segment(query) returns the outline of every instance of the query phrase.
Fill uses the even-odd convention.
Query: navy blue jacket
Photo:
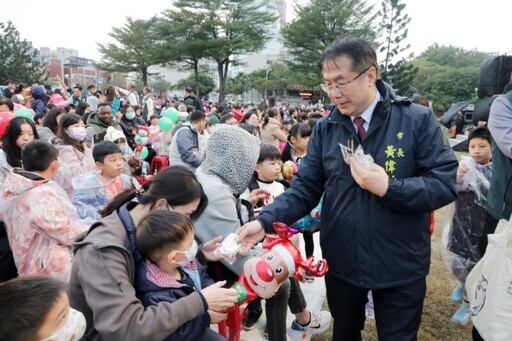
[[[318,121],[309,142],[307,155],[300,164],[298,173],[293,179],[291,187],[270,205],[265,207],[257,219],[261,222],[267,232],[272,232],[272,222],[279,221],[290,224],[308,214],[317,204],[325,190],[321,220],[320,239],[323,256],[328,262],[330,274],[349,284],[362,288],[377,289],[405,285],[424,278],[428,274],[430,262],[430,240],[429,229],[431,212],[456,200],[457,194],[455,183],[458,162],[442,133],[431,109],[396,98],[387,84],[379,80],[376,86],[383,99],[375,107],[368,131],[362,145],[366,154],[371,154],[377,164],[385,168],[390,177],[388,190],[382,198],[362,189],[354,180],[350,172],[350,167],[344,162],[339,143],[346,145],[353,141],[354,149],[360,143],[350,117],[343,115],[336,108],[329,116]]]
[[[181,298],[189,295],[194,292],[196,288],[176,281],[175,283],[161,286],[154,283],[147,277],[147,267],[142,264],[139,264],[135,281],[135,287],[137,295],[145,307],[158,304],[160,302],[174,302]],[[210,326],[210,317],[207,311],[204,314],[193,319],[184,324],[173,333],[167,337],[164,341],[191,341],[198,340]],[[197,270],[183,269],[189,277],[193,277],[200,282],[201,287],[196,290],[199,290],[213,284],[213,280],[207,276],[203,266],[195,260],[193,264],[197,266]],[[207,307],[207,303],[202,296],[203,300],[203,304]]]
[[[150,281],[147,277],[147,269],[145,265],[145,261],[136,246],[135,237],[135,227],[129,215],[128,208],[137,204],[133,202],[129,202],[121,207],[118,212],[120,218],[127,232],[130,248],[135,261],[136,272],[134,286],[137,296],[145,307],[158,304],[158,302],[173,302],[194,292],[196,288],[176,282],[173,286],[160,286]],[[164,339],[164,341],[191,341],[198,340],[206,331],[210,325],[210,317],[207,311],[204,314],[184,324],[173,333]],[[197,271],[191,271],[185,270],[189,276],[193,277],[198,284],[203,288],[209,286],[215,282],[207,276],[203,266],[194,259],[194,263],[197,267]],[[200,294],[206,311],[208,307],[208,305],[204,297]]]

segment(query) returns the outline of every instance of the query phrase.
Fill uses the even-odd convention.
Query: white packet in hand
[[[215,251],[215,255],[223,257],[225,261],[229,264],[233,264],[235,262],[237,254],[240,248],[240,244],[238,242],[238,235],[234,233],[231,233],[225,237],[218,248]]]
[[[360,144],[356,149],[353,155],[353,160],[361,167],[366,170],[370,169],[373,164],[374,164],[374,160],[372,156],[369,154],[364,154],[364,150]]]

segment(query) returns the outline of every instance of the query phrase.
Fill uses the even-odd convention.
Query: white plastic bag
[[[474,325],[484,340],[489,341],[512,340],[512,222],[501,219],[494,234],[488,235],[489,243],[485,254],[469,274],[466,281],[466,288],[470,302],[470,313]]]

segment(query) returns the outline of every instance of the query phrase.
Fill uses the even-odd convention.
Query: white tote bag
[[[488,235],[489,243],[485,254],[469,274],[466,280],[466,289],[470,303],[470,313],[474,325],[485,341],[494,341],[512,340],[512,222],[501,219],[494,234]]]

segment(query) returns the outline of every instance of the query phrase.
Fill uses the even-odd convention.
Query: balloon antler
[[[314,262],[314,257],[310,255],[306,261],[302,260],[299,265],[301,269],[302,268],[307,272],[312,275],[316,277],[320,277],[324,275],[328,270],[328,265],[326,260],[324,259],[318,261],[317,263],[313,264]]]

